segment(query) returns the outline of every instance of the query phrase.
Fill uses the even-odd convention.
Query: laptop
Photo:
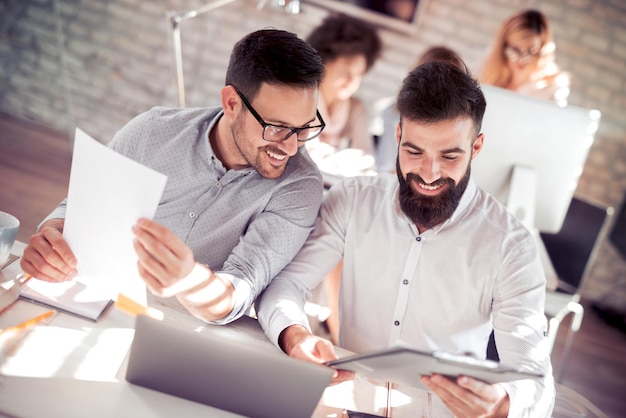
[[[134,384],[249,417],[288,418],[311,417],[325,389],[332,379],[333,371],[327,367],[291,358],[277,350],[268,350],[268,345],[252,339],[235,331],[230,333],[219,330],[206,329],[202,332],[197,332],[153,319],[140,314],[136,319],[135,335],[129,353],[126,380]]]

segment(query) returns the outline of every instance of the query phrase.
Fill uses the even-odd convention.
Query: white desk
[[[175,416],[234,417],[238,415],[134,385],[125,381],[127,353],[134,334],[134,318],[112,307],[96,324],[59,312],[48,325],[36,325],[12,351],[0,357],[0,416],[39,417],[168,417]],[[388,400],[386,387],[361,378],[326,388],[313,417],[343,417],[345,408],[384,415],[387,402],[391,402],[394,418],[405,416],[446,416],[436,397],[416,389],[393,389]],[[191,329],[203,328],[211,331],[244,333],[254,340],[262,341],[266,349],[280,355],[284,355],[268,341],[255,319],[245,317],[225,327],[207,325],[184,311],[163,305],[153,306],[164,312],[166,320]],[[47,308],[20,300],[0,316],[0,328],[12,326],[45,312]],[[13,278],[21,271],[18,260],[3,270],[0,282]],[[12,253],[21,254],[25,245],[17,241]],[[6,342],[0,349],[7,350]]]

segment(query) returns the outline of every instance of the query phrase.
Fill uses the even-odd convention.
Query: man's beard
[[[428,229],[440,224],[450,218],[456,209],[467,186],[470,177],[471,167],[469,163],[464,176],[456,186],[452,178],[441,178],[431,184],[431,186],[436,186],[446,184],[448,185],[447,189],[434,196],[425,196],[412,188],[411,184],[414,180],[423,184],[427,184],[418,174],[408,173],[406,180],[400,168],[399,159],[396,160],[397,174],[400,184],[399,195],[400,207],[407,217],[413,221],[417,226]]]
[[[277,169],[269,164],[264,164],[264,160],[263,155],[266,149],[277,155],[287,155],[272,143],[260,148],[255,148],[245,136],[243,116],[243,110],[236,117],[231,127],[231,132],[234,144],[237,150],[243,157],[249,166],[253,168],[264,178],[273,179],[280,177],[284,173],[286,165],[281,168]]]

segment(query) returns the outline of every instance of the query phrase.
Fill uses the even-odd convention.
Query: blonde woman
[[[555,62],[555,44],[549,22],[545,15],[539,11],[530,9],[519,13],[507,19],[501,25],[490,52],[484,63],[479,75],[479,79],[482,83],[499,87],[518,92],[522,94],[555,101],[562,106],[566,106],[569,93],[569,78],[567,74],[559,70]]]

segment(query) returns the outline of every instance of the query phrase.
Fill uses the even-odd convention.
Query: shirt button
[[[406,279],[404,279],[402,283],[405,285],[406,285],[410,282]]]
[[[399,326],[400,324],[400,322],[396,320],[395,322],[394,320],[394,324],[395,326]]]
[[[421,237],[417,236],[419,237],[416,237],[416,241],[420,242],[421,241]]]
[[[195,218],[196,215],[195,212],[190,212],[189,215],[190,218]]]
[[[222,186],[223,185],[219,182],[217,182],[216,185],[216,187],[221,188]]]

